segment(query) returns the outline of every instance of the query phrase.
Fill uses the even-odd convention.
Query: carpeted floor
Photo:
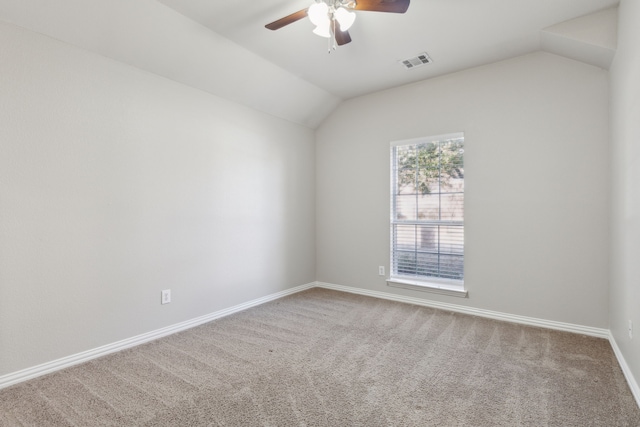
[[[436,426],[640,426],[640,413],[607,340],[507,323],[323,289],[312,289],[125,351],[0,391],[0,426],[12,426]]]

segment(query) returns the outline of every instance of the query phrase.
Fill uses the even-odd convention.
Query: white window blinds
[[[443,279],[464,281],[464,134],[458,133],[394,143],[391,150],[392,165],[391,226],[391,254],[392,276],[409,278],[415,280]]]

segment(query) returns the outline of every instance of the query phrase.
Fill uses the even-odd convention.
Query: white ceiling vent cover
[[[426,52],[423,52],[414,57],[398,61],[407,69],[411,69],[416,68],[433,62]]]

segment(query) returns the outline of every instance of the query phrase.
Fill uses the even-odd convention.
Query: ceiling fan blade
[[[409,6],[411,0],[356,0],[355,10],[372,11],[395,13],[405,13]]]
[[[352,40],[348,31],[341,31],[339,22],[336,19],[335,24],[335,40],[338,46],[341,46],[351,42]]]
[[[277,20],[269,24],[265,25],[266,28],[272,30],[276,30],[295,22],[306,17],[308,13],[308,9],[304,9],[299,11],[298,11],[287,16]]]

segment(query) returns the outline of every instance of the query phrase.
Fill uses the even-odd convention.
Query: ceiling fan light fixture
[[[329,19],[328,12],[329,14],[329,9],[327,4],[323,2],[318,2],[310,6],[308,10],[308,14],[309,18],[314,25],[318,26],[322,25],[326,22],[329,23]]]
[[[349,30],[354,23],[356,16],[355,11],[367,11],[393,13],[406,13],[411,0],[314,0],[310,6],[265,25],[266,28],[273,31],[308,17],[315,27],[313,33],[322,37],[329,38],[329,52],[352,41]]]
[[[331,36],[330,26],[330,22],[328,19],[325,24],[324,22],[323,25],[318,25],[313,31],[313,33],[321,37],[328,38],[332,37]]]
[[[347,31],[353,24],[357,15],[353,12],[349,11],[343,7],[339,7],[336,11],[334,15],[336,20],[340,23],[340,29],[343,31]]]

